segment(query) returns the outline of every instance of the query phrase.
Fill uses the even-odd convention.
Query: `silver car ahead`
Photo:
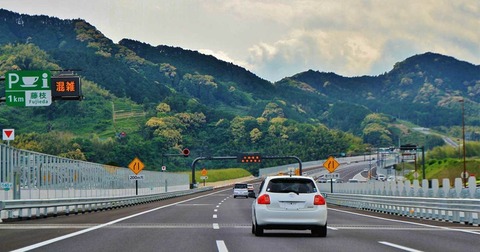
[[[233,192],[234,198],[241,197],[249,198],[248,197],[248,185],[244,183],[236,183],[234,186]]]
[[[327,206],[324,197],[321,195],[315,182],[311,177],[299,176],[272,176],[265,179],[260,186],[258,196],[252,205],[252,233],[258,236],[263,235],[265,229],[276,229],[311,230],[312,235],[322,237],[326,237],[327,233]]]

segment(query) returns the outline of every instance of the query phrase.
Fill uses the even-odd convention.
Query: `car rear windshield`
[[[314,193],[316,192],[316,188],[313,181],[308,179],[283,178],[278,178],[280,179],[272,179],[269,183],[267,187],[267,192],[282,193],[288,193],[292,192],[299,193]]]
[[[235,188],[240,189],[247,189],[247,184],[235,184]]]

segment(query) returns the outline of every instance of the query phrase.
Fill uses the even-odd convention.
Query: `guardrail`
[[[195,189],[155,194],[136,196],[103,197],[85,198],[75,198],[53,199],[37,199],[15,200],[6,200],[0,201],[0,211],[8,211],[7,219],[18,218],[46,217],[51,215],[56,216],[61,213],[68,215],[72,213],[74,214],[111,209],[146,203],[202,192],[212,190],[212,187],[204,187]]]
[[[328,203],[343,206],[366,210],[411,217],[429,219],[474,225],[479,225],[480,207],[480,199],[456,198],[438,198],[416,197],[385,196],[373,195],[346,194],[332,193],[325,193],[326,197]]]
[[[463,183],[461,178],[457,178],[451,183],[450,179],[446,178],[442,180],[442,184],[440,184],[440,180],[436,179],[418,181],[420,180],[408,181],[382,181],[370,180],[366,182],[358,183],[333,183],[333,189],[331,183],[317,183],[321,192],[340,193],[347,194],[370,195],[392,196],[415,197],[442,198],[473,198],[480,199],[480,187],[476,187],[476,177],[468,177],[468,184],[472,186],[466,188],[463,187]]]

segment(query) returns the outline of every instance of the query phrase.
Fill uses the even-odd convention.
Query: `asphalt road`
[[[361,211],[354,209],[329,206],[328,220],[329,228],[326,238],[312,237],[309,231],[266,230],[264,237],[255,237],[251,232],[251,204],[254,199],[233,198],[231,188],[200,194],[119,209],[78,215],[0,223],[0,251],[20,250],[17,251],[116,251],[231,251],[251,252],[286,251],[420,251],[478,251],[480,247],[480,227],[475,227],[429,220],[414,219]]]

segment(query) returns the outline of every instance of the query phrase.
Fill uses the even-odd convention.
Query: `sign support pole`
[[[135,180],[136,188],[136,195],[138,195],[138,180]]]
[[[330,182],[331,188],[331,193],[333,193],[333,179],[332,177]]]

